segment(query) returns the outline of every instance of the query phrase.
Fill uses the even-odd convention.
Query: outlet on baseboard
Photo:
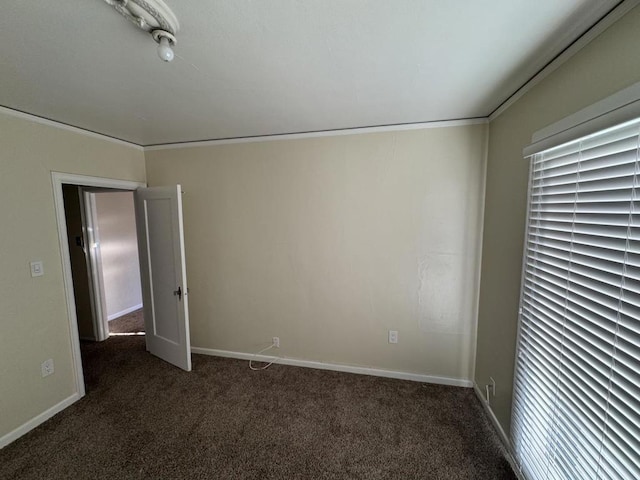
[[[54,373],[54,364],[53,359],[46,359],[41,365],[41,371],[42,377],[45,377],[50,375]]]
[[[274,336],[272,339],[273,346],[276,348],[279,348],[280,346],[280,338]]]

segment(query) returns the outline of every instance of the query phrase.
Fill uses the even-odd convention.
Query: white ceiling
[[[620,1],[616,0],[234,0],[166,0],[181,24],[173,63],[164,63],[156,56],[156,45],[149,35],[131,25],[102,0],[20,0],[4,4],[0,18],[0,105],[143,145],[446,120],[487,116],[548,62]]]

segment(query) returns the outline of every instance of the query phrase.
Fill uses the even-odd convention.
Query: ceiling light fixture
[[[151,34],[153,39],[158,43],[158,55],[163,61],[168,62],[172,61],[174,57],[174,53],[172,47],[177,43],[176,36],[179,29],[179,24],[177,18],[165,3],[161,0],[105,0],[105,2],[113,7],[117,11],[139,28]]]

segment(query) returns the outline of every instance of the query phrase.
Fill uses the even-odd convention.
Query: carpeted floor
[[[144,337],[125,336],[83,346],[87,396],[25,436],[0,451],[0,479],[414,479],[515,479],[500,449],[499,442],[472,390],[351,374],[277,365],[263,371],[250,371],[245,361],[193,355],[194,372],[186,373],[146,353]]]
[[[140,333],[145,331],[144,326],[144,321],[143,310],[140,309],[110,321],[109,322],[109,331],[111,334],[126,333]]]

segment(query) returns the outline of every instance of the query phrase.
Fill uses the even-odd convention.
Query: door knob
[[[180,301],[182,297],[182,291],[180,285],[177,290],[172,293],[177,296]]]

